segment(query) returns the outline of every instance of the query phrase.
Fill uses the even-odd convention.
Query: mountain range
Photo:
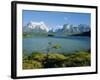
[[[54,33],[52,32],[59,33],[73,33],[82,32],[86,32],[90,31],[90,26],[85,24],[74,25],[70,24],[64,24],[62,28],[60,30],[59,28],[54,31],[53,29],[49,30],[48,26],[43,22],[36,22],[30,21],[27,25],[23,27],[23,32],[41,32]]]
[[[63,33],[73,33],[82,32],[86,32],[90,31],[90,27],[88,25],[82,24],[76,25],[68,24],[64,24],[62,29],[57,29],[56,32],[60,33],[58,32]]]

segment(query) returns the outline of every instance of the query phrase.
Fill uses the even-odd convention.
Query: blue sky
[[[39,22],[41,21],[45,23],[49,28],[54,28],[52,29],[56,28],[54,29],[59,28],[60,28],[65,24],[74,24],[72,25],[85,24],[90,25],[91,23],[90,22],[91,18],[91,14],[89,13],[80,13],[66,12],[50,12],[52,11],[49,12],[45,11],[41,11],[27,10],[23,10],[22,16],[23,20],[23,26],[27,25],[30,21]]]

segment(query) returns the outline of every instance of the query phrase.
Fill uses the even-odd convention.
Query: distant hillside
[[[91,36],[91,32],[89,30],[88,32],[83,32],[78,34],[74,34],[71,36],[89,36],[90,37]]]

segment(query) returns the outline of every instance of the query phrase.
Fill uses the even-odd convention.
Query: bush
[[[55,53],[49,53],[48,55],[48,59],[54,59],[59,61],[62,60],[66,59],[66,57],[64,55]]]
[[[52,68],[59,67],[63,67],[63,62],[66,58],[64,55],[55,53],[50,53],[49,52],[48,57],[45,61],[44,66],[46,68]]]
[[[53,47],[51,48],[57,49],[61,48],[61,45],[59,44],[55,44],[51,46]]]
[[[31,55],[32,59],[35,60],[41,61],[45,60],[46,55],[43,53],[37,52],[33,52]]]
[[[23,69],[31,69],[42,68],[43,67],[41,63],[37,61],[27,60],[28,61],[24,61],[23,64]]]
[[[36,52],[32,52],[32,54],[31,55],[23,56],[23,59],[34,60],[43,61],[45,59],[46,55],[44,53]]]
[[[91,64],[90,57],[90,53],[86,52],[77,52],[79,53],[72,54],[67,57],[64,63],[65,63],[66,67],[73,67],[86,66],[90,66]]]

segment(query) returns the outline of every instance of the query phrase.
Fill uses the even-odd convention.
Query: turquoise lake
[[[57,49],[52,49],[51,52],[64,53],[68,53],[69,52],[70,53],[71,52],[83,50],[88,50],[92,48],[90,48],[91,44],[90,46],[91,41],[90,43],[90,37],[75,36],[73,37],[60,38],[58,37],[35,37],[27,38],[23,38],[23,50],[24,50],[29,54],[33,52],[36,52],[37,51],[46,53],[46,50],[48,46],[48,43],[51,42],[53,44],[60,44],[61,46],[61,48]]]

